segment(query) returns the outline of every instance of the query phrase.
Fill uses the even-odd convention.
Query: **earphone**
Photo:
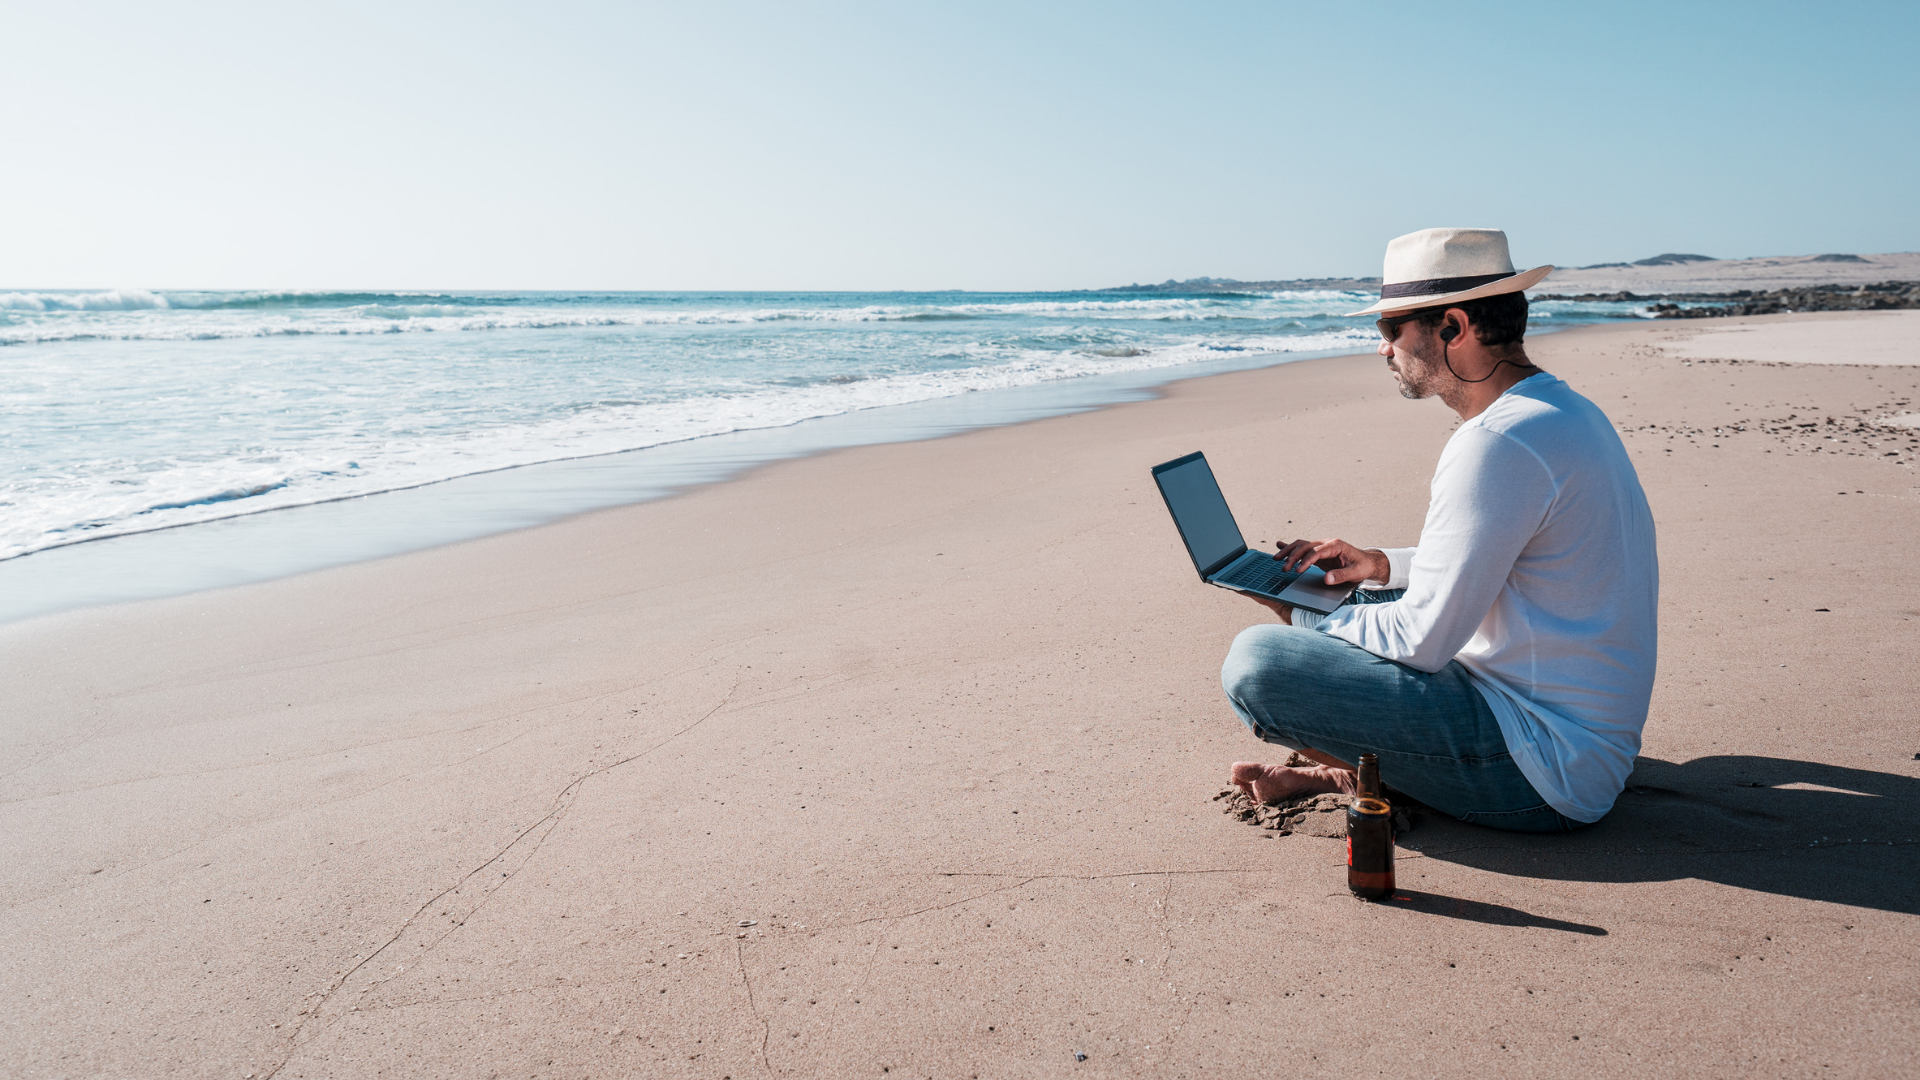
[[[1449,345],[1459,334],[1459,328],[1449,323],[1440,328],[1438,335],[1443,343],[1443,360],[1450,374],[1459,382],[1472,384],[1486,381],[1491,378],[1498,367],[1504,364],[1517,367],[1536,367],[1530,361],[1522,365],[1504,359],[1497,361],[1488,374],[1477,380],[1466,380],[1457,375],[1451,367]]]

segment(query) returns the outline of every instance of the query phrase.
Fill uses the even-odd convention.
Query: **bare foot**
[[[1277,803],[1302,796],[1333,792],[1353,793],[1356,789],[1354,773],[1317,765],[1302,766],[1272,765],[1250,762],[1237,762],[1232,766],[1230,781],[1257,803]]]

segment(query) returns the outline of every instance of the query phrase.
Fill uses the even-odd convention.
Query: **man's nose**
[[[1392,344],[1388,342],[1382,342],[1377,348],[1377,353],[1382,356],[1390,359],[1394,356],[1394,352]]]

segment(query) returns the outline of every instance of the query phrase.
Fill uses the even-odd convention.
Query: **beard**
[[[1418,400],[1433,396],[1437,393],[1432,368],[1422,359],[1414,355],[1408,350],[1396,348],[1396,356],[1389,361],[1388,366],[1395,379],[1400,394],[1408,400]]]

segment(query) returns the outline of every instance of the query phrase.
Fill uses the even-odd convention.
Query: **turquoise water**
[[[764,458],[883,438],[910,438],[1102,404],[1175,377],[1372,349],[1372,321],[1341,315],[1371,301],[1367,294],[1311,291],[1234,295],[1087,294],[297,293],[290,292],[0,292],[0,420],[0,618],[84,603],[248,580],[529,524],[595,506],[642,499]],[[106,538],[204,530],[216,522],[407,491],[457,525],[381,529],[376,522],[401,512],[391,497],[342,512],[148,543],[135,558],[127,541],[54,560],[55,551]],[[248,570],[205,567],[188,575],[152,563],[161,549],[222,548],[195,558],[235,567],[262,560],[242,550],[269,535],[295,558]],[[552,481],[572,461],[620,457],[567,475],[599,478],[564,499],[492,475],[539,466]],[[1536,304],[1537,327],[1632,315],[1628,305]],[[332,537],[350,516],[362,522],[348,552]],[[62,580],[80,574],[120,583],[77,590]],[[723,437],[728,441],[666,455],[663,448]],[[465,478],[453,494],[428,490]],[[148,569],[106,571],[130,560]]]

